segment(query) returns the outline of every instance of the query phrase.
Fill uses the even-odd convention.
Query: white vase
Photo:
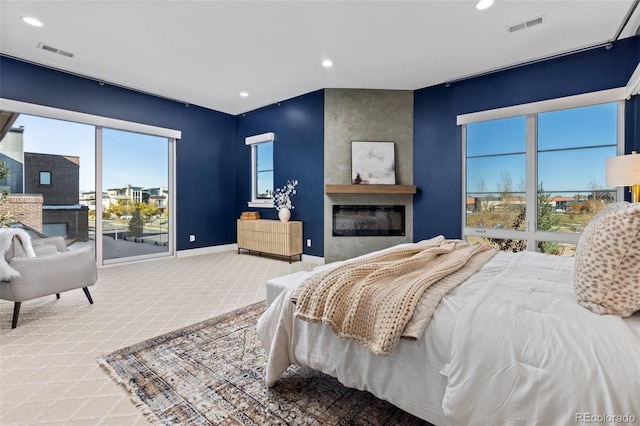
[[[278,216],[281,221],[286,222],[290,219],[291,213],[289,209],[287,208],[280,208],[278,212]]]

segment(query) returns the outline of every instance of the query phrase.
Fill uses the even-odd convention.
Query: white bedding
[[[305,365],[338,378],[344,385],[368,391],[415,415],[440,426],[462,424],[574,424],[578,413],[618,415],[631,414],[640,422],[640,312],[626,319],[593,314],[573,301],[571,284],[572,259],[525,252],[517,254],[500,253],[469,279],[444,298],[423,338],[416,341],[403,340],[389,357],[378,357],[358,344],[340,339],[327,326],[293,319],[294,306],[288,301],[295,288],[287,288],[267,310],[258,323],[258,335],[269,356],[265,380],[271,386],[290,364]]]

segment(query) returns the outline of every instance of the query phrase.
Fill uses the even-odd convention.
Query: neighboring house
[[[148,204],[154,204],[163,211],[168,206],[167,203],[169,192],[167,187],[158,187],[154,188],[148,188],[147,190],[149,195]]]
[[[23,128],[10,128],[0,143],[0,161],[4,161],[12,173],[0,182],[0,190],[8,190],[11,195],[10,201],[17,204],[8,208],[17,214],[16,221],[21,221],[49,236],[57,236],[84,241],[88,241],[88,207],[79,203],[79,179],[80,159],[76,156],[69,156],[24,152]],[[38,203],[28,202],[28,206],[37,206],[40,212],[34,211],[32,207],[24,207],[31,195],[37,196]],[[40,216],[35,220],[34,215]]]
[[[144,202],[148,204],[155,204],[161,209],[167,208],[168,191],[167,187],[147,188],[136,187],[129,185],[124,188],[116,188],[110,189],[102,193],[102,210],[108,209],[110,205],[115,204],[120,200],[140,202]],[[96,195],[95,191],[87,191],[80,194],[80,203],[88,207],[90,211],[96,211]]]
[[[88,207],[89,211],[96,211],[96,191],[87,191],[80,194],[79,203]],[[107,208],[109,204],[109,197],[107,192],[102,192],[102,202],[103,210]]]
[[[148,197],[148,193],[141,187],[129,185],[127,187],[121,188],[116,188],[108,189],[107,191],[110,202],[115,204],[119,200],[123,200],[137,202],[147,202]]]
[[[24,152],[25,193],[36,194],[43,194],[43,233],[50,236],[61,235],[67,238],[88,241],[88,207],[79,203],[79,179],[80,161],[79,157]]]

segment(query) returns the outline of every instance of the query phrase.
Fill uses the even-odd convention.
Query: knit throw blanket
[[[306,321],[327,323],[338,336],[360,343],[377,355],[389,355],[398,343],[405,328],[412,318],[419,301],[427,289],[443,278],[455,273],[461,279],[456,283],[447,282],[447,291],[439,291],[439,299],[434,305],[430,315],[435,311],[435,306],[445,294],[480,267],[482,262],[468,262],[475,256],[482,253],[483,263],[493,256],[489,247],[477,244],[470,244],[460,240],[446,240],[442,237],[386,251],[372,257],[351,260],[337,267],[310,277],[305,283],[297,299],[295,316]],[[466,265],[474,271],[467,273],[463,271]]]

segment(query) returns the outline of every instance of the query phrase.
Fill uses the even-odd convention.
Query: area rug
[[[290,367],[275,386],[269,389],[264,385],[263,374],[266,362],[266,355],[257,337],[255,323],[266,307],[264,301],[119,350],[98,358],[98,362],[109,371],[114,379],[125,386],[132,394],[132,398],[153,423],[172,425],[429,425],[369,393],[344,387],[335,379],[313,370],[297,366]]]

